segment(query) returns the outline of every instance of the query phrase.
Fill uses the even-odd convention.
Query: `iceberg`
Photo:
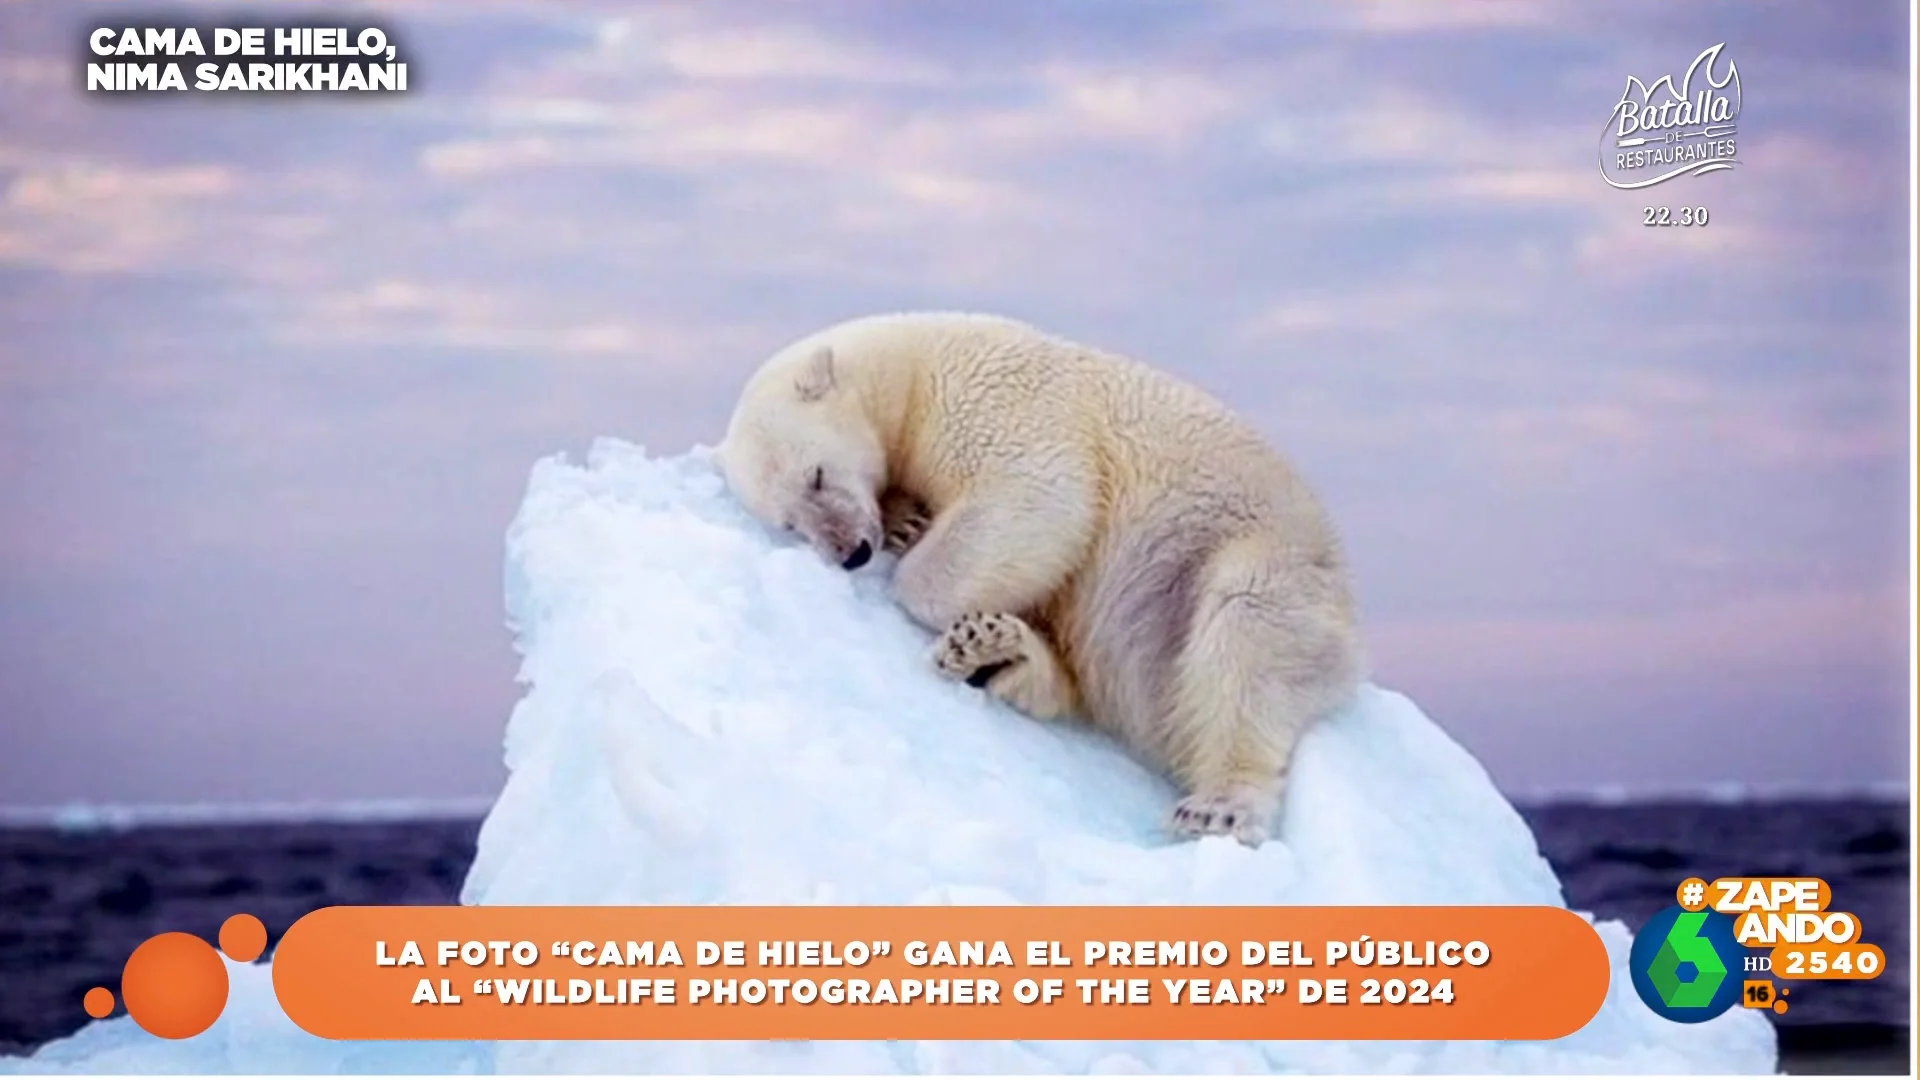
[[[885,561],[851,576],[759,526],[729,495],[709,450],[658,458],[629,443],[601,439],[581,464],[558,457],[539,462],[507,539],[506,602],[527,689],[506,726],[507,783],[486,819],[461,899],[468,904],[1565,904],[1560,885],[1526,824],[1473,758],[1405,697],[1374,685],[1302,739],[1275,837],[1257,851],[1220,837],[1176,843],[1164,829],[1176,792],[1105,737],[1074,724],[1039,724],[935,673],[925,655],[930,638],[889,601]],[[1772,1024],[1742,1009],[1697,1026],[1662,1020],[1637,999],[1626,970],[1630,930],[1610,920],[1596,924],[1614,969],[1603,1009],[1584,1029],[1554,1042],[666,1042],[336,1043],[302,1034],[276,1008],[265,966],[234,965],[232,1001],[224,1018],[199,1038],[166,1044],[122,1019],[97,1023],[0,1071],[204,1072],[818,1073],[1290,1072],[1773,1073],[1777,1058]]]

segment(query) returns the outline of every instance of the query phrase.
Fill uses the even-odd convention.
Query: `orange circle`
[[[267,942],[267,931],[262,921],[253,915],[242,913],[231,917],[224,922],[219,933],[220,948],[228,958],[241,963],[249,963],[255,960],[264,952]]]
[[[152,937],[135,949],[123,970],[122,993],[128,1012],[142,1029],[162,1038],[185,1039],[202,1033],[218,1019],[226,1004],[230,984],[225,964],[213,947],[195,935],[171,931]]]
[[[89,1016],[96,1019],[103,1019],[110,1015],[115,1005],[114,993],[104,987],[94,987],[86,992],[83,999],[83,1007]]]
[[[1772,1007],[1775,1012],[1779,1014],[1784,1014],[1788,1009],[1787,1003],[1783,1000],[1776,999]]]
[[[1709,888],[1708,884],[1704,879],[1697,877],[1688,877],[1676,889],[1676,898],[1683,909],[1691,912],[1702,910],[1708,906],[1707,895]]]

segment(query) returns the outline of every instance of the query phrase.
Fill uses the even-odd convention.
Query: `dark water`
[[[262,917],[274,942],[301,914],[333,904],[433,904],[454,902],[477,837],[478,821],[167,826],[91,832],[0,828],[0,1053],[20,1053],[86,1023],[79,1000],[97,984],[118,991],[119,969],[133,948],[153,933],[180,929],[214,940],[222,920],[240,910]],[[1823,877],[1834,889],[1836,906],[1861,916],[1867,940],[1883,946],[1889,969],[1875,981],[1798,983],[1787,1014],[1772,1017],[1780,1029],[1783,1064],[1789,1071],[1907,1072],[1910,880],[1908,853],[1909,804],[1873,801],[1778,801],[1734,804],[1677,803],[1606,806],[1562,804],[1521,808],[1564,882],[1570,905],[1637,926],[1670,903],[1683,877],[1738,874]]]

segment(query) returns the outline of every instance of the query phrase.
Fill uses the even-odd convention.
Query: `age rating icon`
[[[1745,980],[1743,984],[1742,1006],[1746,1009],[1771,1009],[1774,1013],[1784,1014],[1788,1008],[1786,998],[1789,992],[1787,987],[1776,988],[1771,980]]]

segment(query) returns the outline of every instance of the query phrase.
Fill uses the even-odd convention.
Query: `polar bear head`
[[[857,390],[838,372],[832,347],[802,345],[774,357],[747,383],[718,453],[730,487],[748,510],[765,523],[802,536],[827,560],[852,571],[867,563],[882,545],[882,525],[878,499],[887,478],[885,451]]]

